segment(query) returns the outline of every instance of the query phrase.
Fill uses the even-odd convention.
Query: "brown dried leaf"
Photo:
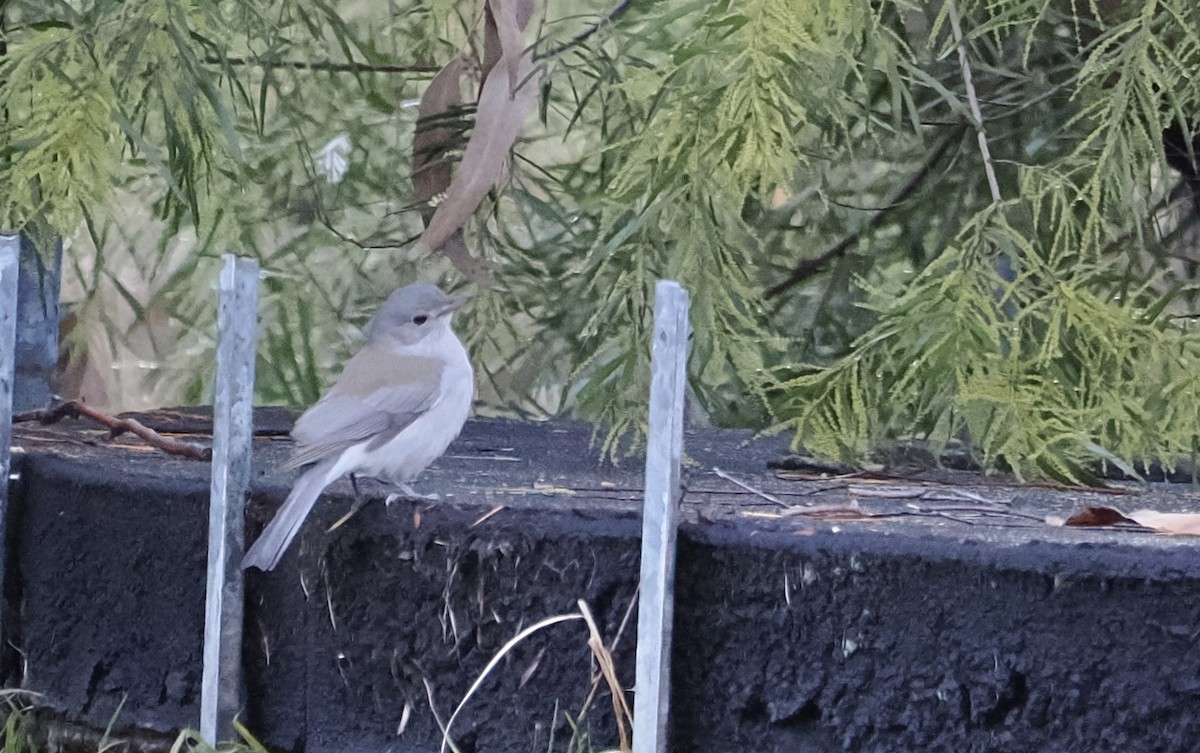
[[[503,55],[503,51],[500,39],[497,22],[490,1],[484,7],[483,58],[481,62],[481,83],[486,80],[488,76]]]
[[[516,78],[517,70],[517,62],[524,52],[521,33],[526,27],[533,14],[535,7],[535,0],[489,0],[485,5],[484,51],[482,65],[482,72],[484,81],[496,64],[503,58],[510,79],[510,83],[514,88],[520,81]]]
[[[419,145],[414,137],[414,186],[418,198],[425,203],[445,190],[445,196],[435,209],[421,212],[426,225],[417,247],[427,253],[439,248],[463,275],[483,287],[491,287],[492,277],[487,265],[471,256],[462,237],[462,227],[489,191],[504,180],[508,156],[536,102],[538,87],[530,54],[525,50],[521,33],[533,15],[536,0],[487,0],[485,7],[484,52],[481,87],[473,131],[453,178],[443,158],[454,133],[443,128],[432,128]],[[435,117],[457,103],[461,59],[456,69],[439,72],[447,81],[433,81],[421,103],[420,119]],[[503,75],[490,75],[498,69]]]
[[[456,57],[444,66],[431,81],[421,98],[412,147],[412,177],[415,201],[423,205],[422,210],[423,219],[428,222],[434,211],[428,202],[448,188],[451,182],[452,170],[446,154],[454,145],[454,130],[438,123],[449,113],[462,102],[461,91],[461,80],[465,61],[460,57]]]
[[[1138,524],[1154,530],[1159,533],[1179,535],[1200,535],[1200,514],[1194,513],[1166,513],[1149,510],[1138,510],[1128,515]]]
[[[1122,523],[1138,525],[1152,530],[1158,533],[1176,535],[1200,535],[1200,513],[1167,513],[1143,509],[1126,514],[1114,508],[1101,506],[1086,507],[1086,508],[1066,519],[1065,526],[1110,526]]]
[[[1110,526],[1122,523],[1135,523],[1115,508],[1100,506],[1088,506],[1067,518],[1065,522],[1065,526],[1080,526],[1089,527]]]
[[[520,59],[518,67],[519,81],[525,82],[511,93],[505,76],[489,76],[485,81],[478,105],[474,129],[444,200],[440,202],[418,243],[428,250],[437,249],[466,222],[488,192],[503,177],[509,153],[521,131],[526,119],[536,104],[538,88],[530,58],[527,54]]]
[[[510,96],[514,94],[521,81],[518,77],[520,63],[525,49],[521,34],[523,27],[518,18],[518,3],[513,0],[488,0],[486,18],[492,22],[485,29],[485,81],[495,69],[496,62],[503,63],[503,70],[507,75]],[[491,66],[487,66],[489,40],[494,48],[499,47],[500,56],[498,61],[493,61]],[[495,35],[494,41],[487,38],[491,34]]]

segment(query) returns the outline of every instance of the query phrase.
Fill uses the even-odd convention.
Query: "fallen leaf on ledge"
[[[1123,523],[1138,525],[1158,533],[1176,535],[1200,535],[1200,513],[1167,513],[1144,509],[1125,514],[1116,508],[1101,506],[1088,506],[1059,523],[1059,519],[1047,518],[1049,523],[1070,526],[1095,527],[1113,526]]]
[[[1180,535],[1200,535],[1200,513],[1166,513],[1149,510],[1138,510],[1129,515],[1136,523],[1161,533]]]

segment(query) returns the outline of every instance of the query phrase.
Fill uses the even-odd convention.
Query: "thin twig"
[[[468,528],[475,528],[495,515],[506,509],[506,505],[497,505],[489,511],[474,521]]]
[[[318,208],[316,220],[340,240],[351,244],[362,250],[369,251],[399,249],[413,243],[420,238],[419,234],[411,236],[403,240],[374,243],[359,240],[345,234],[336,228],[324,213],[323,208]],[[420,208],[415,206],[405,207],[387,214],[391,215],[406,211],[416,211]]]
[[[774,504],[787,508],[793,507],[792,506],[776,497],[753,487],[735,478],[726,472],[717,467],[712,467],[714,474],[736,485],[741,488]]]
[[[1042,516],[994,507],[976,507],[961,505],[931,506],[905,505],[905,509],[879,510],[867,510],[856,504],[806,507],[794,507],[781,514],[769,514],[746,512],[742,514],[751,517],[763,517],[778,518],[794,516],[822,520],[864,521],[912,517],[939,517],[973,525],[971,520],[952,514],[956,512],[967,513],[995,518],[1044,522]]]
[[[989,515],[994,516],[1012,518],[1022,518],[1040,522],[1044,522],[1045,516],[1014,510],[1005,507],[993,506],[947,505],[919,505],[910,503],[905,505],[916,512],[925,513],[970,513],[985,516]]]
[[[860,228],[815,257],[799,260],[785,279],[764,291],[766,299],[774,298],[808,279],[825,267],[829,262],[843,255],[880,227],[890,218],[892,211],[906,203],[906,199],[921,186],[950,147],[956,143],[962,134],[963,126],[959,125],[946,132],[932,150],[928,153],[919,168],[913,173],[885,199],[884,205]]]
[[[917,483],[861,485],[849,484],[846,489],[853,495],[894,499],[908,499],[915,498],[931,500],[970,501],[985,505],[1002,504],[1007,502],[987,498],[981,495],[958,486],[926,482],[915,482]]]
[[[210,447],[204,447],[167,438],[132,418],[119,418],[109,415],[87,405],[81,400],[69,400],[49,408],[20,413],[13,417],[13,423],[38,422],[44,425],[50,425],[67,417],[76,418],[83,416],[109,429],[111,439],[127,432],[134,434],[150,445],[167,453],[203,461],[212,461],[212,451]]]
[[[332,603],[332,592],[329,581],[327,568],[322,568],[322,575],[325,583],[326,593],[327,610],[332,630],[335,632],[337,631],[337,622],[333,604]]]
[[[211,65],[219,65],[255,67],[266,69],[288,69],[355,73],[436,74],[442,67],[433,65],[375,65],[357,62],[337,63],[330,61],[278,60],[248,59],[237,57],[206,56],[204,63]]]
[[[533,57],[535,61],[558,55],[581,44],[593,35],[606,24],[614,21],[622,15],[632,4],[632,0],[622,0],[602,19],[569,40]]]
[[[991,156],[981,110],[976,92],[958,15],[955,3],[951,0],[947,8],[952,30],[956,41],[964,85],[970,108],[976,126],[980,152],[982,157],[990,191],[994,202],[999,203],[1002,199]]]

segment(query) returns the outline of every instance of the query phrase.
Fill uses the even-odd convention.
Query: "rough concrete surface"
[[[1124,530],[1068,530],[1043,521],[1090,504],[1200,511],[1197,489],[1181,485],[1085,492],[1019,486],[943,471],[914,478],[798,478],[767,468],[787,450],[782,441],[707,430],[689,433],[678,572],[672,707],[672,748],[681,751],[1192,751],[1198,748],[1200,679],[1200,560],[1195,539]],[[443,495],[440,502],[371,503],[333,533],[325,530],[349,508],[349,484],[334,484],[276,572],[248,576],[245,643],[247,726],[275,751],[428,751],[438,749],[443,724],[486,664],[520,629],[588,603],[625,686],[632,686],[641,471],[638,461],[601,465],[584,425],[477,419],[416,487]],[[9,604],[14,651],[8,654],[7,681],[43,693],[42,703],[64,718],[103,728],[119,707],[123,725],[165,731],[198,724],[207,493],[207,464],[165,456],[123,436],[113,443],[84,423],[66,422],[50,427],[17,427],[21,477],[14,491]],[[457,717],[450,734],[463,752],[547,750],[551,735],[564,742],[597,677],[581,620],[548,627],[510,652]],[[293,473],[277,471],[287,453],[287,413],[261,410],[246,535],[255,537],[284,496]],[[611,698],[601,681],[583,721],[596,750],[618,743]],[[142,418],[174,432],[206,432],[203,415],[167,412]]]

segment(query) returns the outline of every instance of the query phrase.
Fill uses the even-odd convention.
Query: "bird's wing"
[[[298,443],[288,465],[295,467],[330,457],[357,443],[370,441],[372,447],[379,446],[392,438],[433,406],[439,397],[444,363],[437,358],[404,356],[385,345],[368,344],[347,363],[340,377],[325,395],[298,419],[291,433]]]

